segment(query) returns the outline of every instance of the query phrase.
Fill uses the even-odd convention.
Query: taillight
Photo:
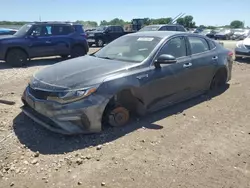
[[[231,50],[229,53],[228,51],[228,56],[233,57],[233,52]]]

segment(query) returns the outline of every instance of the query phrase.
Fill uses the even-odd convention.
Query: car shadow
[[[51,132],[37,124],[30,119],[22,113],[15,117],[13,121],[13,128],[16,135],[20,142],[30,149],[30,150],[35,152],[38,151],[42,154],[61,154],[71,152],[80,149],[89,148],[87,147],[100,145],[111,142],[141,128],[152,130],[160,130],[165,127],[153,123],[170,116],[181,113],[185,110],[203,102],[210,100],[215,97],[225,92],[229,87],[227,84],[224,88],[219,91],[215,92],[211,92],[178,104],[151,114],[140,119],[134,119],[131,123],[124,127],[120,128],[113,128],[104,126],[104,130],[100,133],[95,134],[83,135],[66,136]]]
[[[69,59],[68,58],[54,57],[48,57],[50,58],[46,58],[40,59],[42,58],[37,59],[33,59],[27,62],[26,65],[25,65],[21,67],[16,67],[20,69],[21,68],[25,68],[37,66],[42,66],[51,65],[59,62],[65,60]],[[4,62],[0,62],[0,70],[3,69],[11,69],[16,68],[9,65],[9,64]]]

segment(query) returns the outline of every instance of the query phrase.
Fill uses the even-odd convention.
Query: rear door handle
[[[182,66],[185,68],[191,67],[192,65],[192,63],[186,63]]]
[[[213,60],[217,60],[218,58],[218,56],[215,56],[211,59]]]

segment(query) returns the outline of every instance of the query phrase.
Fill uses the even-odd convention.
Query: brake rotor
[[[114,109],[113,109],[110,114],[109,117],[109,124],[112,126],[117,127],[125,125],[129,120],[130,117],[129,112],[126,108],[122,107],[118,107]]]

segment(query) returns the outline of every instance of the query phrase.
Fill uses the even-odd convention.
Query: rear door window
[[[176,29],[177,31],[176,26],[165,26],[167,31],[176,31]]]
[[[210,50],[217,48],[216,47],[215,43],[211,40],[208,40],[209,46],[210,46]]]
[[[191,53],[193,54],[197,54],[209,51],[209,47],[208,43],[204,38],[198,37],[188,37],[191,49]]]
[[[52,35],[56,36],[59,35],[67,35],[73,32],[74,32],[74,30],[71,26],[65,25],[54,25],[53,27],[52,25],[51,31]]]
[[[180,26],[178,26],[177,29],[179,31],[185,31],[184,27]]]

